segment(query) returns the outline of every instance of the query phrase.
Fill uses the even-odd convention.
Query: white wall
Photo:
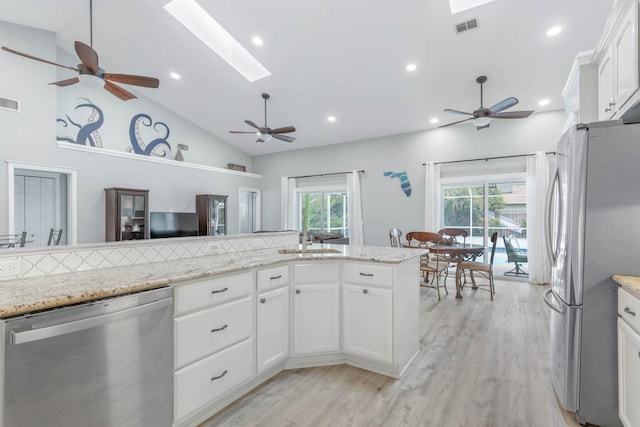
[[[537,150],[554,151],[559,138],[564,116],[562,112],[533,114],[529,119],[511,120],[494,120],[489,128],[478,131],[470,124],[419,132],[391,136],[355,142],[254,157],[253,162],[254,170],[263,176],[263,230],[276,230],[280,229],[280,177],[365,169],[365,174],[361,178],[365,245],[388,245],[388,230],[395,226],[405,232],[424,229],[424,168],[423,163],[531,153]],[[411,183],[412,193],[410,197],[405,196],[398,180],[383,176],[384,171],[406,172]]]

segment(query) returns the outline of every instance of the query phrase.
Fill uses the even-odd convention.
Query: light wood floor
[[[517,281],[496,281],[496,294],[492,302],[487,291],[463,289],[464,300],[456,300],[453,280],[448,279],[449,292],[439,303],[434,289],[421,288],[421,351],[400,381],[345,365],[284,371],[231,405],[201,426],[315,426],[394,426],[489,426],[493,427],[538,426],[579,426],[573,414],[562,411],[553,393],[548,366],[549,333],[548,310],[542,301],[543,286]]]

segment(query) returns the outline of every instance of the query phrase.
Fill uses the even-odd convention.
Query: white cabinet
[[[640,407],[637,402],[640,395],[640,300],[624,289],[620,288],[618,299],[618,311],[619,315],[618,324],[618,382],[619,416],[625,427],[635,427],[640,426]]]
[[[639,100],[638,91],[639,87],[638,62],[638,5],[637,0],[620,0],[615,6],[605,28],[604,34],[596,54],[598,64],[599,90],[599,120],[618,118],[628,109]]]
[[[340,266],[336,263],[325,264],[319,261],[307,264],[297,264],[293,266],[293,293],[292,297],[293,313],[293,348],[292,354],[299,355],[338,352],[340,340],[339,286],[340,274]]]
[[[258,294],[256,311],[257,323],[256,328],[257,362],[257,372],[261,373],[283,362],[289,356],[289,328],[290,322],[289,309],[290,303],[288,266],[282,266],[274,268],[258,270],[258,292],[262,289],[271,289]]]

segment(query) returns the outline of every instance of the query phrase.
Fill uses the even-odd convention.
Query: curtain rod
[[[333,173],[317,174],[313,175],[297,176],[292,176],[287,178],[293,178],[298,179],[302,178],[319,177],[335,175],[344,175],[352,172],[350,171],[348,172],[337,172]],[[359,173],[363,173],[366,171],[362,170],[358,170],[357,172]]]
[[[449,164],[466,162],[479,161],[483,160],[485,161],[497,159],[517,158],[522,157],[526,157],[535,155],[535,152],[530,154],[522,154],[518,155],[500,156],[495,157],[477,158],[473,159],[459,160],[440,162],[434,162],[434,164]],[[546,155],[555,155],[556,153],[554,150],[549,152],[545,152]],[[424,163],[422,165],[424,166],[428,163]]]

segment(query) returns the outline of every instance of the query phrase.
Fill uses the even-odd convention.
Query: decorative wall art
[[[388,171],[383,173],[385,175],[383,176],[388,176],[392,178],[397,178],[399,179],[401,184],[400,184],[402,189],[407,197],[410,197],[411,193],[411,185],[406,173],[407,172],[394,172]]]
[[[150,156],[164,157],[171,151],[171,147],[167,139],[170,133],[168,126],[162,122],[153,122],[150,116],[146,114],[141,113],[134,116],[131,120],[129,128],[129,132],[131,147],[127,148],[127,152],[132,152],[143,155]],[[155,132],[161,132],[165,135],[154,139],[146,145],[141,135],[140,123],[146,127],[152,127]],[[166,151],[164,148],[166,145]]]
[[[76,110],[88,111],[85,109],[91,109],[90,113],[86,120],[86,124],[82,125],[74,120],[67,114],[65,114],[66,120],[59,118],[56,121],[61,124],[63,128],[70,128],[63,131],[67,133],[71,130],[70,126],[78,128],[77,134],[75,138],[67,135],[55,137],[59,141],[64,141],[81,145],[88,145],[100,148],[102,147],[102,140],[98,130],[102,126],[104,119],[103,111],[88,98],[79,98],[79,100],[83,100],[87,103],[80,103],[73,109]]]

